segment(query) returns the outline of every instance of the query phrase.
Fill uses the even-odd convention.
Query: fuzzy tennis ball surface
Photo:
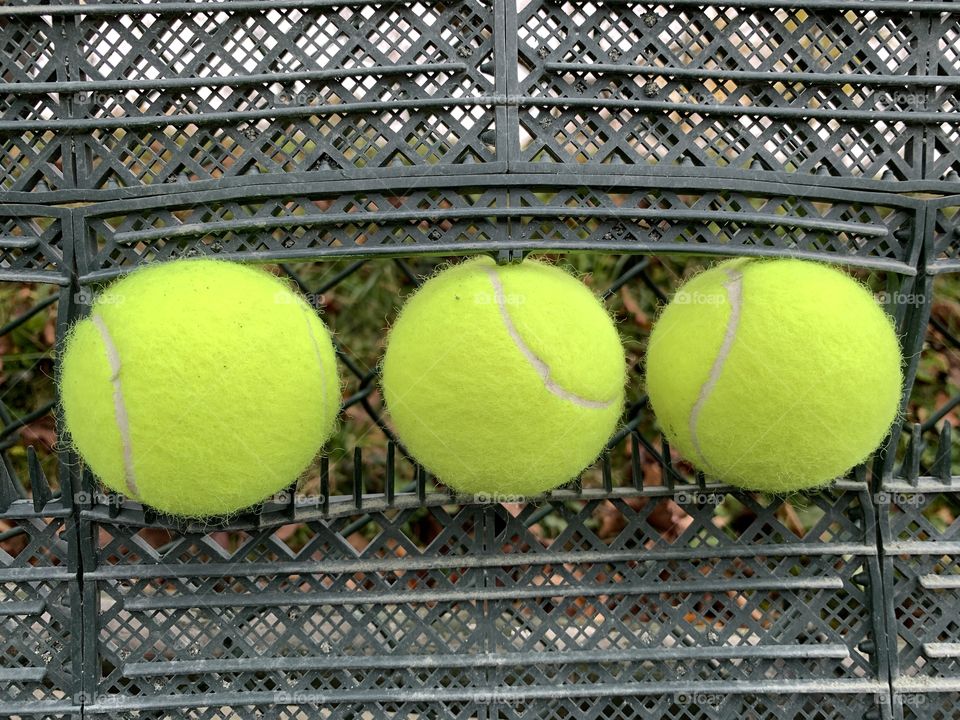
[[[797,260],[762,260],[740,259],[721,264],[691,279],[676,294],[655,325],[648,345],[646,383],[653,410],[667,437],[689,461],[717,479],[750,489],[782,493],[826,484],[866,459],[883,439],[897,415],[902,385],[900,347],[891,321],[865,287],[843,273],[821,264]]]
[[[157,264],[137,271],[109,286],[94,302],[91,314],[72,328],[62,359],[61,394],[67,429],[80,455],[107,487],[167,513],[195,517],[228,514],[252,505],[295,482],[333,432],[341,393],[330,334],[309,305],[275,277],[258,269],[221,261],[191,260]]]
[[[462,493],[502,496],[533,496],[567,482],[598,457],[616,427],[623,405],[626,363],[618,332],[605,309],[586,286],[563,270],[534,261],[502,266],[485,257],[455,265],[432,278],[406,303],[391,332],[383,364],[382,386],[387,406],[399,436],[416,459],[443,482]]]

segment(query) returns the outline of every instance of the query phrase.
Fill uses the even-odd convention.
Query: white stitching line
[[[739,325],[742,306],[742,289],[743,273],[739,270],[725,269],[728,279],[724,284],[728,294],[728,301],[730,305],[730,315],[721,347],[712,365],[709,377],[703,385],[692,409],[689,420],[689,430],[694,448],[704,464],[710,469],[710,464],[707,460],[700,445],[697,434],[697,427],[703,407],[714,389],[718,381],[733,345]]]
[[[611,406],[615,400],[601,401],[596,401],[583,398],[559,386],[550,375],[550,370],[546,363],[535,354],[526,344],[514,325],[506,307],[503,283],[494,268],[483,268],[487,274],[494,288],[496,302],[505,326],[510,336],[518,348],[540,376],[547,390],[559,397],[582,407],[593,409],[603,409]]]
[[[133,458],[129,419],[127,412],[120,378],[121,362],[117,348],[103,319],[99,314],[95,313],[92,317],[92,321],[97,328],[104,344],[111,373],[110,379],[113,387],[113,397],[115,417],[121,439],[123,459],[125,483],[132,497],[136,499],[139,495],[134,473]]]

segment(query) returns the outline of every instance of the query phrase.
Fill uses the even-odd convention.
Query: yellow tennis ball
[[[646,362],[646,384],[653,410],[666,436],[690,462],[717,479],[750,489],[778,492],[804,489],[827,483],[866,459],[884,438],[897,414],[902,386],[900,347],[891,321],[868,291],[851,277],[825,265],[791,259],[771,260],[738,259],[720,264],[686,282],[663,311],[650,336]]]
[[[339,406],[339,384],[331,336],[310,306],[273,275],[243,265],[211,260],[187,260],[147,266],[110,285],[94,302],[90,315],[73,326],[61,361],[61,395],[67,430],[80,455],[106,486],[164,512],[193,517],[227,514],[250,506],[295,482],[333,432]]]
[[[428,281],[405,305],[390,334],[383,364],[382,385],[386,404],[401,439],[415,458],[446,484],[461,492],[503,497],[536,495],[570,480],[599,456],[617,424],[623,406],[626,363],[620,339],[609,314],[586,286],[562,270],[533,260],[501,267],[486,256],[451,267]]]

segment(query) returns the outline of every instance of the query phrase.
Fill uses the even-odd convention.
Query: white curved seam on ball
[[[301,306],[301,310],[307,327],[307,332],[309,336],[317,359],[317,363],[320,369],[320,376],[322,389],[321,396],[322,407],[325,415],[328,399],[325,369],[322,353],[316,336],[311,325],[309,314],[312,310],[305,306]]]
[[[107,357],[111,373],[110,379],[113,389],[114,414],[121,440],[125,483],[128,490],[133,498],[138,498],[139,494],[135,478],[129,418],[123,393],[122,382],[120,378],[121,362],[118,350],[108,329],[103,319],[98,313],[92,315],[92,321],[97,328],[105,347]]]
[[[700,445],[697,433],[697,427],[702,410],[718,382],[732,348],[739,326],[742,307],[742,289],[743,273],[738,270],[725,269],[729,280],[723,284],[727,291],[730,308],[730,315],[720,349],[712,365],[708,378],[702,386],[691,412],[689,420],[689,429],[693,446],[696,452],[707,467],[711,467]]]
[[[541,359],[533,351],[524,341],[513,322],[506,307],[504,288],[500,278],[493,268],[484,268],[494,288],[495,300],[508,333],[517,347],[540,376],[547,390],[557,396],[581,407],[592,409],[603,409],[611,406],[615,400],[603,401],[596,401],[581,397],[565,389],[556,383],[551,376],[549,366]]]

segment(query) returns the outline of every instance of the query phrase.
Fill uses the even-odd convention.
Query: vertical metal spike
[[[19,496],[14,485],[17,480],[13,477],[8,468],[4,457],[0,454],[0,512],[5,512]]]
[[[389,441],[387,447],[386,470],[385,485],[386,499],[387,505],[393,505],[395,500],[395,442]]]
[[[417,464],[416,470],[418,499],[421,504],[426,500],[426,470],[421,466]]]
[[[115,518],[120,514],[121,506],[122,508],[121,496],[111,491],[107,496],[107,507],[109,518]],[[146,511],[145,516],[146,518]]]
[[[643,478],[642,455],[643,450],[640,441],[639,433],[635,430],[630,433],[631,455],[631,464],[632,484],[634,488],[639,491],[643,491]]]
[[[325,455],[321,458],[320,471],[320,483],[321,491],[322,511],[325,516],[329,513],[330,491],[329,466],[329,457]]]
[[[613,488],[612,471],[609,450],[605,450],[601,457],[601,465],[603,486],[606,493],[611,493]]]
[[[52,496],[52,492],[50,488],[49,483],[42,469],[37,455],[32,445],[27,448],[28,469],[32,493],[34,510],[40,514]]]
[[[353,478],[353,496],[355,507],[361,510],[363,501],[363,482],[362,459],[362,451],[359,446],[354,449]]]
[[[904,470],[907,480],[912,486],[917,487],[919,483],[921,454],[923,449],[923,440],[920,424],[913,424],[910,429],[911,431],[910,439],[904,461]]]
[[[666,436],[661,435],[661,454],[663,461],[664,484],[672,491],[675,487],[675,481],[671,457],[670,446]]]
[[[936,457],[933,464],[932,471],[935,476],[945,483],[952,483],[953,479],[951,471],[952,430],[952,426],[950,422],[944,422],[941,428],[938,444]]]
[[[298,516],[297,497],[298,483],[294,482],[288,487],[287,495],[286,514],[291,520],[295,520]]]

